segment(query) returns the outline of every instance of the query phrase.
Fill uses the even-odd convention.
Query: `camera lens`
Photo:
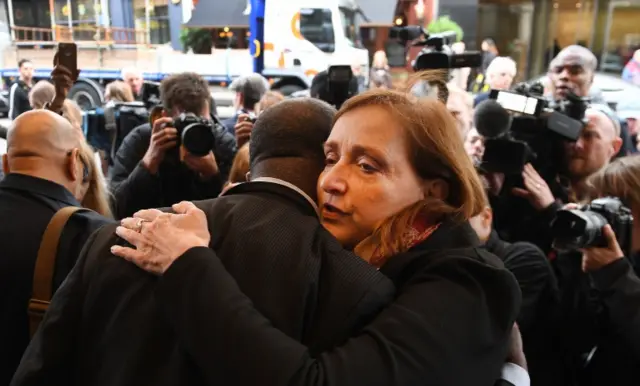
[[[608,223],[605,217],[593,211],[569,210],[560,210],[552,224],[552,231],[554,235],[554,248],[562,251],[573,250],[595,246],[599,246],[602,242],[603,237],[602,232],[602,228]]]
[[[183,128],[181,139],[183,145],[189,153],[199,157],[205,156],[215,148],[215,138],[211,126],[201,123],[192,123]]]

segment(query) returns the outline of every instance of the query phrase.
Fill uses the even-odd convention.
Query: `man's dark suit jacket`
[[[68,206],[81,206],[71,193],[62,186],[50,181],[25,175],[9,173],[0,183],[0,368],[0,385],[8,385],[29,342],[28,303],[32,293],[33,278],[36,259],[42,236],[50,220],[59,209]],[[95,230],[110,221],[94,212],[78,212],[70,218],[63,231],[59,244],[53,281],[53,290],[57,289],[70,271],[79,255],[83,244]]]
[[[343,250],[336,240],[320,225],[313,207],[303,196],[288,187],[268,182],[252,182],[237,186],[220,198],[196,203],[207,215],[212,236],[211,245],[242,289],[279,330],[319,351],[340,343],[377,313],[392,300],[395,289],[388,279],[356,256]],[[113,233],[115,227],[106,227],[92,236],[74,270],[56,295],[40,331],[25,355],[12,385],[51,385],[55,384],[102,385],[198,385],[207,383],[178,342],[173,328],[163,316],[154,296],[157,279],[109,252],[109,248],[120,241]],[[236,345],[252,345],[249,341],[236,341]]]

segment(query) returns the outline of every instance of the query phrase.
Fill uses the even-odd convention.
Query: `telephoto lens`
[[[178,132],[180,142],[190,154],[200,157],[206,156],[211,151],[215,149],[215,136],[213,132],[213,125],[211,121],[207,119],[199,117],[191,113],[184,113],[174,119],[173,126]]]

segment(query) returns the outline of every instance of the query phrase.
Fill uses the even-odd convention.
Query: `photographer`
[[[522,172],[522,187],[511,187],[508,192],[503,191],[504,177],[493,173],[489,176],[492,206],[497,213],[496,227],[503,238],[510,241],[530,241],[546,252],[550,252],[552,235],[549,226],[555,215],[565,202],[581,200],[587,195],[586,182],[587,178],[608,164],[619,150],[622,142],[619,136],[620,128],[616,119],[607,113],[608,110],[600,105],[592,105],[584,112],[587,122],[576,142],[565,142],[563,148],[565,159],[561,168],[563,176],[558,176],[552,181],[546,180],[531,164],[527,164]],[[507,196],[512,196],[526,200],[530,205],[531,210],[524,216],[513,216],[514,199]]]
[[[165,78],[161,84],[161,93],[165,116],[154,121],[153,126],[146,124],[138,127],[128,134],[117,152],[111,176],[111,182],[114,199],[114,212],[118,218],[125,217],[145,208],[169,206],[183,200],[195,200],[215,197],[221,192],[236,150],[234,138],[218,125],[212,125],[212,130],[215,141],[212,149],[207,155],[200,157],[191,154],[181,142],[181,134],[174,125],[183,113],[191,113],[208,122],[210,118],[209,103],[210,96],[208,84],[199,75],[192,73],[182,73]]]
[[[640,223],[634,220],[632,225],[623,218],[628,217],[624,212],[612,210],[613,205],[608,205],[607,214],[597,211],[607,219],[608,224],[603,227],[598,223],[604,247],[587,246],[581,250],[582,256],[578,252],[560,253],[554,262],[561,289],[562,319],[561,327],[567,362],[570,366],[572,378],[580,385],[628,385],[637,384],[640,377],[640,285],[638,259],[640,248]],[[624,157],[613,162],[592,176],[589,181],[594,197],[618,197],[623,204],[628,206],[634,218],[640,217],[640,157]]]

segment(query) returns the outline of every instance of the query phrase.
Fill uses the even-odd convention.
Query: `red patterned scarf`
[[[430,236],[439,228],[440,223],[433,224],[426,214],[419,214],[414,220],[412,226],[407,229],[404,234],[397,236],[402,238],[402,251],[406,251],[426,240]],[[373,265],[379,268],[392,256],[388,256],[382,251],[381,244],[378,238],[379,236],[374,235],[366,239],[355,248],[355,253],[359,256]]]

